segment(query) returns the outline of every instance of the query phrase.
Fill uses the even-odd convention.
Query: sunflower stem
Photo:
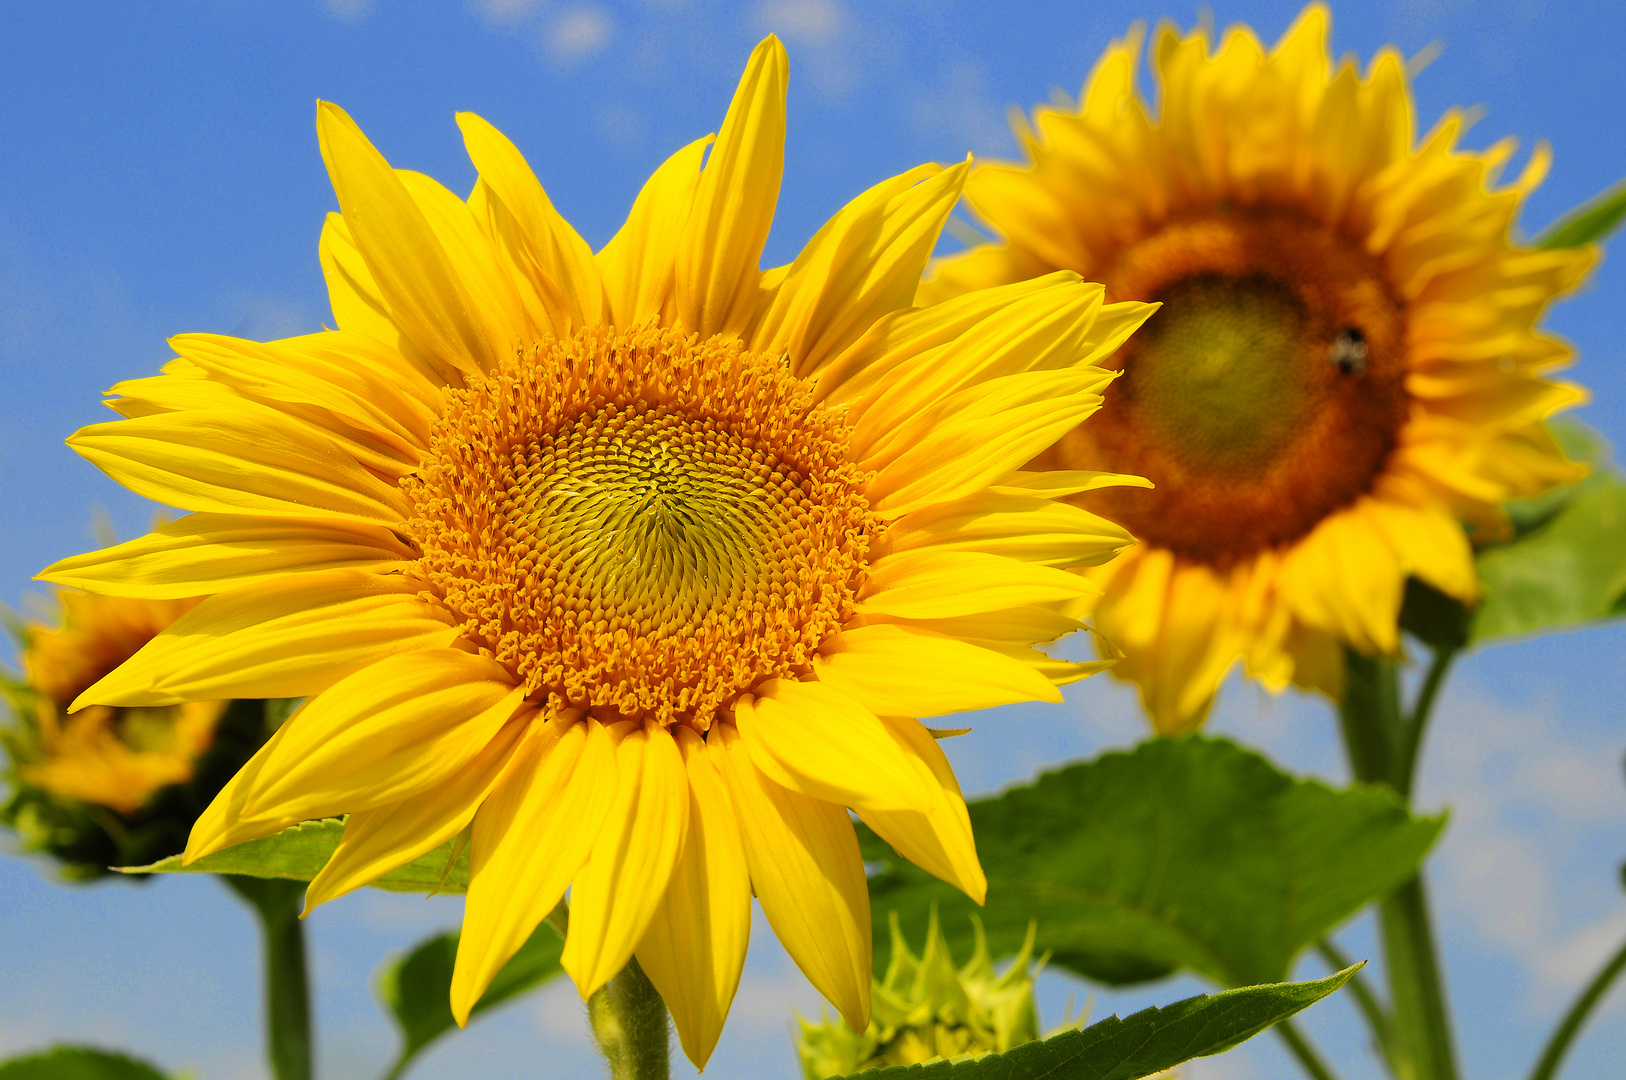
[[[303,925],[299,918],[306,882],[220,874],[221,880],[254,909],[261,927],[264,963],[267,1054],[275,1080],[312,1080],[312,1043],[309,1004],[309,990]]]
[[[1551,1036],[1530,1076],[1530,1080],[1550,1080],[1557,1075],[1561,1063],[1571,1044],[1582,1028],[1592,1011],[1603,998],[1613,982],[1626,968],[1626,944],[1622,945],[1578,997]]]
[[[635,959],[631,959],[622,971],[590,997],[587,1004],[590,1023],[599,1047],[609,1066],[611,1080],[668,1080],[670,1069],[670,1027],[668,1011],[663,1001]]]
[[[1399,1080],[1457,1080],[1451,1027],[1425,886],[1418,874],[1377,906],[1394,1027],[1390,1069]],[[1358,781],[1388,784],[1409,804],[1422,737],[1434,702],[1454,653],[1444,649],[1436,654],[1415,709],[1408,718],[1402,708],[1398,671],[1394,662],[1345,649],[1348,686],[1340,708],[1341,727],[1352,771]]]

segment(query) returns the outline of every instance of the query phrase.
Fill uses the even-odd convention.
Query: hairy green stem
[[[1286,1044],[1308,1076],[1315,1080],[1338,1080],[1337,1076],[1325,1062],[1292,1021],[1291,1019],[1279,1021],[1274,1029]]]
[[[312,1046],[308,981],[303,925],[299,918],[306,882],[232,875],[220,875],[222,881],[255,909],[262,932],[267,1054],[275,1080],[312,1080]]]
[[[1416,1080],[1455,1080],[1456,1072],[1450,1022],[1423,879],[1419,876],[1410,880],[1379,905],[1379,924],[1395,1019],[1396,1044]]]
[[[1626,944],[1623,944],[1576,1000],[1552,1034],[1530,1076],[1530,1080],[1549,1080],[1556,1075],[1566,1053],[1593,1010],[1606,994],[1614,980],[1626,969]]]
[[[631,959],[622,971],[590,997],[587,1004],[590,1023],[599,1046],[609,1066],[611,1080],[668,1080],[670,1068],[670,1027],[668,1011],[663,1001],[635,959]]]
[[[1378,999],[1363,972],[1357,971],[1346,985],[1353,996],[1372,1035],[1377,1048],[1391,1073],[1395,1072],[1393,1020],[1387,1009]],[[1317,946],[1318,952],[1334,972],[1345,970],[1353,966],[1353,961],[1329,939],[1323,939]]]
[[[1377,907],[1394,1025],[1390,1068],[1399,1080],[1456,1080],[1457,1074],[1450,1020],[1424,884],[1420,875],[1407,882]],[[1454,650],[1438,651],[1410,717],[1403,713],[1398,672],[1394,662],[1345,649],[1347,689],[1339,710],[1342,732],[1352,771],[1359,781],[1387,784],[1409,803],[1419,752],[1434,702],[1454,656]]]

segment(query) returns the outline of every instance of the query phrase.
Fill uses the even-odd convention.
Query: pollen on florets
[[[783,362],[750,352],[734,339],[702,339],[648,326],[622,332],[599,327],[534,346],[466,389],[450,389],[423,468],[402,483],[417,507],[408,527],[420,547],[430,597],[459,619],[466,639],[510,669],[535,701],[589,710],[599,717],[688,723],[702,731],[739,694],[765,680],[804,672],[819,644],[850,618],[876,523],[863,492],[863,474],[847,458],[849,430],[841,416],[820,406]]]

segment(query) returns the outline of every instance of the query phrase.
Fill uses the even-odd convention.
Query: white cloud
[[[472,6],[480,17],[489,24],[500,26],[512,26],[522,21],[538,7],[538,0],[470,0]]]
[[[643,116],[636,110],[628,106],[606,102],[594,111],[594,122],[605,141],[614,146],[624,149],[634,148],[644,143],[649,135],[649,125]]]
[[[551,24],[546,34],[546,43],[551,56],[559,62],[574,62],[588,59],[604,50],[613,36],[614,26],[609,14],[597,7],[586,6],[573,8],[560,14]]]
[[[1538,1010],[1557,1008],[1589,977],[1626,932],[1626,912],[1620,909],[1611,867],[1595,867],[1598,838],[1618,834],[1626,819],[1626,785],[1621,784],[1618,751],[1547,717],[1544,709],[1513,710],[1468,692],[1443,707],[1425,757],[1422,803],[1451,807],[1451,822],[1432,862],[1441,912],[1461,916],[1481,941],[1518,959],[1528,972],[1529,1006]]]
[[[949,63],[939,85],[919,88],[910,106],[909,116],[914,126],[924,131],[945,133],[957,149],[978,154],[1008,155],[1013,142],[1003,109],[993,100],[987,86],[987,76],[981,64],[967,56]]]
[[[344,22],[358,22],[365,18],[371,12],[373,5],[372,0],[323,0],[323,5],[332,16]]]
[[[857,42],[863,36],[854,33],[854,20],[848,8],[838,0],[763,0],[754,8],[752,17],[757,34],[774,32],[791,46],[794,63],[805,64],[806,73],[816,90],[828,97],[842,97],[857,88],[863,73],[863,64],[857,50]]]
[[[839,0],[764,0],[756,9],[757,20],[765,29],[791,41],[816,49],[826,48],[832,45],[847,24],[849,14]]]

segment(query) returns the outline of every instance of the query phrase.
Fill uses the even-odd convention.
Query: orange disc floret
[[[555,709],[582,708],[604,720],[640,719],[707,730],[719,709],[765,680],[806,672],[818,645],[850,618],[877,522],[862,491],[865,476],[847,457],[849,430],[841,415],[816,404],[806,383],[792,377],[785,363],[745,350],[735,338],[699,339],[668,328],[594,329],[532,347],[465,389],[450,389],[423,469],[402,482],[417,507],[409,528],[420,547],[430,598],[461,620],[464,636],[511,671],[534,699]]]

